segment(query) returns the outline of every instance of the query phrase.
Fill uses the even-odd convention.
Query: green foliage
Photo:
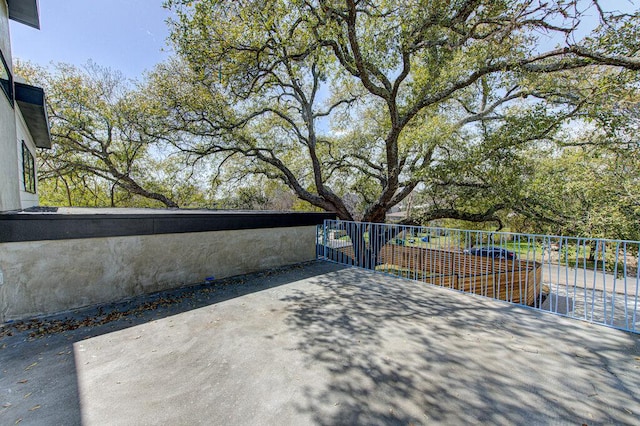
[[[562,234],[637,240],[640,239],[640,203],[638,175],[640,171],[640,160],[637,148],[617,154],[608,150],[581,147],[583,148],[567,148],[555,156],[536,159],[536,172],[527,189],[527,196],[538,201],[537,206],[539,217],[550,219],[533,221],[533,225],[543,232]]]
[[[502,222],[507,211],[522,200],[534,166],[526,156],[553,142],[565,124],[585,113],[598,120],[598,103],[588,99],[607,93],[622,95],[619,87],[637,80],[637,15],[602,14],[603,25],[589,38],[580,38],[582,14],[600,11],[595,7],[585,10],[572,1],[532,2],[526,0],[506,2],[378,1],[374,2],[271,0],[267,1],[171,0],[165,3],[175,14],[170,35],[179,59],[155,71],[152,87],[162,93],[165,120],[187,135],[179,145],[182,149],[200,156],[221,155],[238,163],[239,175],[260,175],[283,182],[302,200],[346,219],[383,221],[386,211],[415,190],[421,191],[428,207],[422,218]],[[608,75],[590,87],[590,73]],[[561,45],[543,52],[550,39]]]
[[[190,176],[193,172],[182,154],[169,156],[170,150],[166,149],[171,136],[168,132],[161,138],[147,133],[148,119],[151,115],[150,104],[121,74],[90,63],[83,69],[59,63],[51,71],[28,64],[21,63],[16,66],[17,72],[45,89],[53,143],[51,150],[41,152],[39,157],[40,194],[42,205],[169,207],[200,205],[206,203],[206,197]]]
[[[44,86],[48,94],[55,149],[42,156],[40,187],[46,203],[82,205],[197,206],[273,209],[320,209],[337,213],[340,218],[382,222],[387,211],[414,193],[414,221],[497,227],[506,225],[515,230],[638,238],[638,174],[637,136],[640,120],[638,104],[638,13],[614,14],[590,4],[585,8],[575,1],[454,1],[246,0],[170,0],[165,3],[176,16],[170,23],[175,57],[159,66],[135,86],[117,74],[91,65],[84,70],[60,64],[53,72],[21,65],[22,74]],[[600,26],[584,38],[584,14],[602,12]]]

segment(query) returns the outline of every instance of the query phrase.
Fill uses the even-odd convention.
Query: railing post
[[[323,255],[325,259],[328,259],[328,250],[327,246],[328,240],[327,241],[328,235],[327,228],[329,227],[327,226],[329,221],[330,220],[326,219],[323,222],[323,233],[322,237],[323,249]]]

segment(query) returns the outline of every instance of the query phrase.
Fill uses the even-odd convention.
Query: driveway
[[[542,282],[548,284],[560,285],[572,287],[592,289],[612,293],[615,285],[615,292],[619,294],[626,294],[630,297],[635,297],[637,284],[636,277],[628,277],[626,284],[624,279],[618,278],[613,274],[601,270],[597,271],[586,269],[578,269],[562,266],[557,264],[545,263],[542,268],[543,272]]]

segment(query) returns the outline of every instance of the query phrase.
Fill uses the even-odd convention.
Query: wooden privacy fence
[[[386,271],[400,269],[403,275],[423,282],[511,302],[533,306],[541,292],[542,267],[540,263],[531,261],[499,259],[474,255],[458,251],[443,250],[387,244],[381,248],[378,256],[376,269]],[[354,256],[353,247],[349,245],[339,249],[342,255],[350,258]]]

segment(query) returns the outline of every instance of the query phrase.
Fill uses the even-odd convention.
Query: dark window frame
[[[34,194],[36,193],[36,181],[35,164],[35,160],[33,155],[23,140],[22,143],[22,162],[24,189],[26,192]]]
[[[7,97],[13,109],[14,106],[14,88],[13,77],[10,69],[1,50],[0,49],[0,54],[1,64],[9,79],[0,78],[0,87],[2,87],[2,90]]]

